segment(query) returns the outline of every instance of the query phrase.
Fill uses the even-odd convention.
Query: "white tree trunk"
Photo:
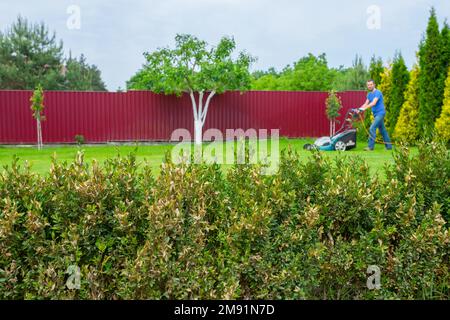
[[[41,122],[39,119],[39,138],[40,148],[38,149],[42,149],[43,144],[42,139],[42,131]]]
[[[206,118],[208,110],[209,105],[212,98],[215,94],[214,90],[210,92],[210,93],[204,105],[203,104],[203,100],[204,92],[202,91],[199,92],[199,99],[197,104],[193,91],[190,91],[190,94],[193,111],[194,121],[194,140],[196,145],[202,145],[202,131]]]
[[[35,119],[37,120],[37,145],[39,151],[41,148],[41,129],[40,122],[39,118]]]
[[[195,144],[199,145],[202,144],[202,130],[203,126],[202,121],[198,120],[195,120],[194,123],[194,136]]]
[[[37,124],[38,128],[38,148],[40,151],[41,147],[41,135],[40,124],[39,119]]]

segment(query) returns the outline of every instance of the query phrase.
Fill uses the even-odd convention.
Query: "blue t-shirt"
[[[385,115],[386,113],[385,109],[383,96],[381,92],[377,89],[376,88],[373,92],[369,92],[367,96],[367,100],[368,99],[370,103],[376,98],[378,98],[376,105],[371,108],[374,116],[381,115]]]

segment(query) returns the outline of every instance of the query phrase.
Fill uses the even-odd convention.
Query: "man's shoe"
[[[367,147],[363,149],[365,150],[363,151],[372,151],[374,150],[368,147]]]

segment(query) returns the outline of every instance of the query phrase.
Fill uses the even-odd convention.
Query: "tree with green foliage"
[[[391,101],[392,83],[393,82],[392,75],[392,69],[393,67],[391,63],[386,67],[385,67],[383,72],[381,75],[381,81],[377,88],[382,92],[383,96],[384,103],[387,113],[389,110],[391,105]]]
[[[443,52],[442,55],[443,55],[442,59],[446,70],[450,67],[450,27],[447,22],[448,21],[445,21],[444,26],[441,33],[442,47]]]
[[[252,78],[256,80],[264,76],[269,75],[277,76],[279,75],[277,71],[276,71],[274,67],[270,67],[267,71],[259,70],[252,72]]]
[[[148,90],[147,79],[147,75],[142,71],[144,70],[140,70],[129,79],[126,83],[126,89],[129,90]]]
[[[63,73],[64,79],[64,90],[92,91],[106,91],[106,87],[101,77],[101,73],[99,69],[94,65],[89,65],[86,60],[85,56],[82,54],[79,59],[70,57],[68,59],[65,66],[65,72]]]
[[[237,58],[231,57],[236,47],[234,39],[229,37],[223,37],[217,46],[209,49],[206,42],[187,34],[178,34],[175,38],[176,45],[174,49],[162,48],[150,53],[145,53],[146,62],[142,69],[127,84],[129,89],[147,89],[158,93],[182,95],[184,93],[190,94],[194,119],[194,140],[197,145],[202,143],[202,130],[211,100],[215,94],[220,94],[228,90],[237,90],[244,91],[250,89],[251,75],[248,68],[255,59],[245,52],[240,52]],[[203,99],[207,95],[206,101]]]
[[[439,138],[447,142],[450,142],[450,67],[448,70],[448,75],[446,81],[446,85],[445,89],[444,100],[442,110],[439,118],[437,119],[435,124],[436,132]]]
[[[341,90],[366,90],[366,83],[369,77],[369,74],[367,68],[364,63],[361,56],[357,55],[356,56],[352,63],[352,67],[347,70],[344,80],[344,88]]]
[[[336,118],[340,116],[339,112],[342,108],[342,103],[341,99],[336,93],[334,90],[331,90],[328,95],[327,99],[326,100],[326,115],[330,122],[330,136],[333,136],[335,133]]]
[[[106,90],[105,85],[102,80],[100,72],[95,65],[88,65],[83,55],[78,59],[70,57],[66,60],[63,56],[63,45],[62,41],[57,42],[55,33],[50,33],[44,23],[36,24],[29,23],[26,19],[19,16],[16,22],[8,29],[4,33],[0,32],[0,89],[33,90],[38,84],[48,90],[93,90],[102,91]]]
[[[335,70],[329,69],[325,53],[318,56],[317,57],[310,53],[308,55],[299,59],[293,66],[287,65],[282,71],[278,73],[271,67],[267,72],[259,71],[253,74],[251,88],[253,90],[275,90],[298,91],[328,91],[332,89],[333,85],[333,80],[336,74]]]
[[[404,59],[399,51],[395,56],[393,61],[392,70],[392,85],[390,93],[390,102],[389,109],[386,115],[386,124],[389,132],[391,135],[394,131],[400,111],[405,101],[405,92],[409,82],[409,72],[407,68]]]
[[[370,79],[374,80],[374,82],[378,85],[382,84],[381,83],[381,76],[384,71],[383,61],[381,57],[376,58],[374,54],[371,59],[369,70],[369,75]]]
[[[62,89],[59,85],[62,81],[62,77],[60,73],[63,54],[63,45],[61,41],[57,43],[55,33],[50,34],[47,27],[43,23],[39,24],[31,24],[26,19],[19,16],[16,22],[4,33],[0,33],[0,89],[33,89],[39,84],[48,89]]]
[[[419,111],[419,130],[425,135],[431,134],[436,118],[440,115],[442,107],[446,75],[447,73],[448,61],[444,61],[446,49],[445,46],[446,41],[443,41],[442,36],[440,32],[435,9],[432,7],[425,37],[420,44],[419,55],[420,76],[419,81],[420,88],[419,95],[420,106]]]
[[[333,90],[337,92],[347,90],[346,85],[347,81],[345,79],[350,68],[346,68],[345,66],[341,65],[339,67],[335,68],[331,68],[330,70],[332,82],[331,86],[331,90]]]
[[[327,59],[324,53],[316,57],[311,53],[307,56],[302,58],[295,62],[293,68],[285,71],[284,74],[287,83],[286,90],[313,91],[326,91],[331,90],[332,81],[333,75],[328,67]]]
[[[274,90],[272,91],[280,90],[280,84],[279,77],[275,75],[271,74],[266,74],[252,80],[251,89],[254,90]]]
[[[341,66],[338,68],[333,68],[329,70],[332,74],[332,89],[336,91],[359,90],[366,90],[366,82],[369,77],[369,74],[367,68],[364,63],[361,56],[356,55],[351,67],[347,68]]]
[[[279,74],[272,68],[266,72],[262,71],[254,72],[252,76],[252,90],[272,90],[301,91],[328,91],[365,90],[366,86],[366,81],[369,77],[369,73],[360,56],[356,55],[351,67],[347,68],[341,66],[338,68],[329,68],[325,53],[316,57],[311,53],[306,56],[299,59],[292,68],[289,64]]]
[[[419,97],[419,73],[420,73],[418,65],[414,65],[413,69],[411,70],[410,79],[407,88],[405,92],[405,101],[402,106],[400,112],[395,128],[393,136],[395,139],[411,144],[415,143],[419,137],[418,130],[418,123]]]
[[[33,117],[36,119],[37,127],[37,146],[39,150],[42,148],[43,144],[42,135],[41,122],[45,120],[45,116],[42,113],[44,109],[44,95],[43,90],[41,85],[39,84],[35,90],[34,91],[32,96],[30,100],[31,104],[31,109],[33,113]]]

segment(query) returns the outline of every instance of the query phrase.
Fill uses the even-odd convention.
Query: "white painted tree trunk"
[[[35,120],[37,120],[37,145],[39,151],[42,147],[42,139],[41,124],[39,118]]]
[[[200,90],[199,94],[198,103],[196,102],[195,97],[193,91],[190,91],[190,94],[193,111],[194,121],[194,141],[196,145],[202,145],[202,132],[203,128],[206,118],[208,110],[209,105],[212,98],[215,94],[214,90],[210,92],[210,93],[204,105],[203,100],[204,92]]]
[[[202,121],[198,120],[194,120],[194,136],[195,144],[200,145],[202,142],[202,130],[203,126]]]
[[[333,120],[330,120],[330,137],[334,136],[336,131],[335,130],[335,119],[331,119]]]

